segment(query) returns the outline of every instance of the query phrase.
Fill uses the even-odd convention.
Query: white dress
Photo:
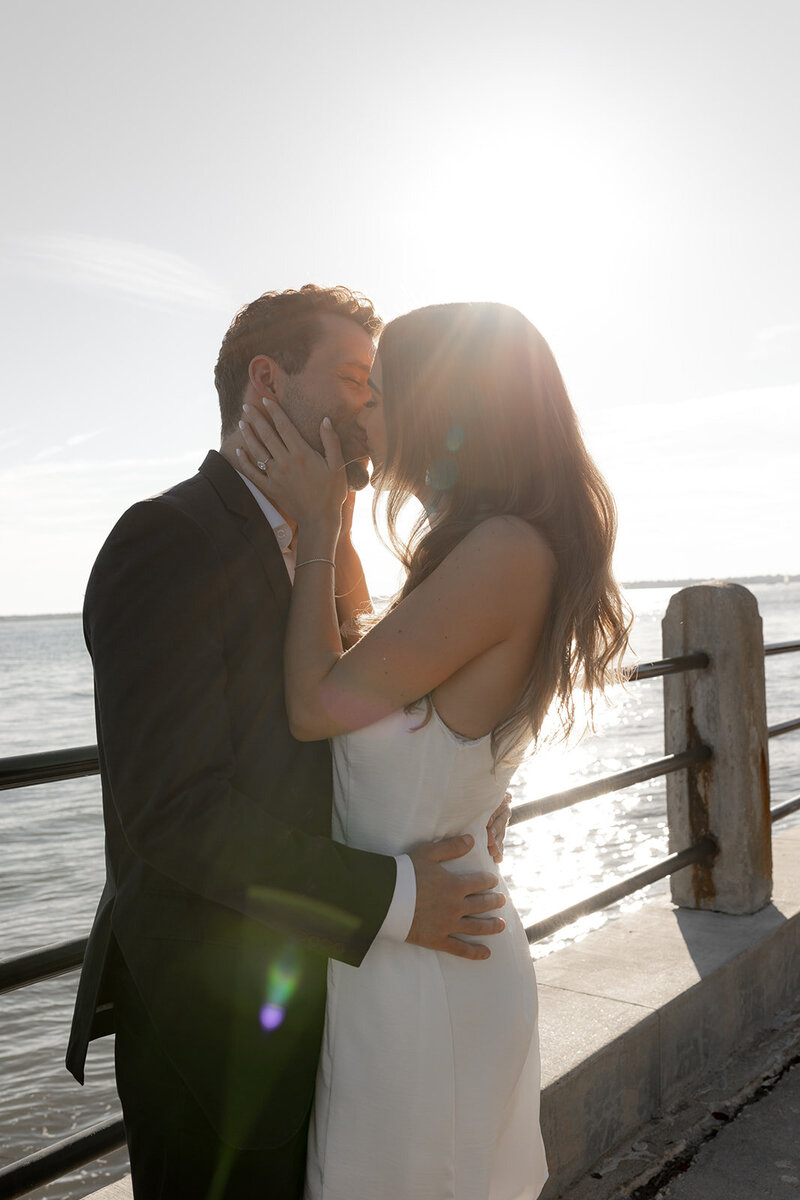
[[[510,900],[502,911],[507,929],[489,938],[490,959],[475,961],[377,938],[358,968],[330,960],[325,1030],[310,1135],[305,1197],[312,1200],[535,1200],[548,1176],[539,1125],[540,1076],[536,986],[527,938]],[[434,711],[422,729],[423,707],[410,714],[397,712],[369,727],[334,739],[334,839],[356,847],[393,855],[456,833],[472,833],[476,843],[468,855],[445,865],[455,871],[496,870],[487,850],[485,825],[502,798],[514,769],[501,763],[494,774],[489,736],[469,742],[452,733]]]

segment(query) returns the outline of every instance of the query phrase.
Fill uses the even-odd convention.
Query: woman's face
[[[386,426],[383,407],[382,384],[382,369],[379,350],[378,349],[369,378],[370,397],[364,405],[358,418],[358,422],[366,438],[374,472],[380,471],[385,463],[387,444]]]

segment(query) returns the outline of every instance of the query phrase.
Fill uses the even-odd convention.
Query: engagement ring
[[[268,463],[269,462],[261,460],[256,463],[257,468],[263,473],[265,474],[267,473]]]

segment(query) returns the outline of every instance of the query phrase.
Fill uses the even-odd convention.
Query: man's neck
[[[243,448],[243,443],[237,437],[229,437],[221,442],[219,453],[237,472],[241,473],[241,463],[236,454],[237,447]],[[269,501],[292,529],[293,538],[296,533],[297,523],[273,500],[269,497]]]

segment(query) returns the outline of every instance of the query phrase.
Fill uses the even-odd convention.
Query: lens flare
[[[445,447],[448,452],[455,453],[460,450],[464,443],[466,435],[464,428],[459,425],[452,425],[445,436]]]
[[[298,953],[295,947],[289,946],[284,949],[278,958],[271,963],[266,974],[265,988],[266,998],[259,1012],[259,1021],[261,1028],[267,1032],[272,1032],[280,1026],[285,1018],[289,1002],[297,987],[300,976]]]
[[[263,1030],[270,1032],[278,1028],[282,1023],[285,1017],[285,1008],[273,1003],[265,1003],[260,1010],[260,1024]]]
[[[447,456],[436,459],[429,469],[428,476],[431,487],[440,492],[448,491],[455,485],[458,479],[458,465],[454,457]]]

